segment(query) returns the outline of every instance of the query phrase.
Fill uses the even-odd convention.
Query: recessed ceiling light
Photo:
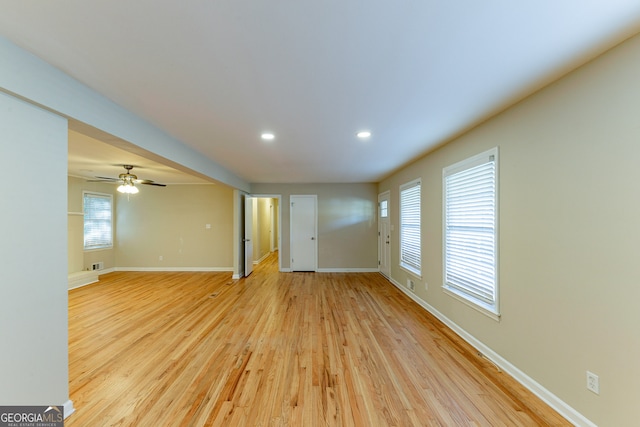
[[[361,131],[357,133],[356,136],[361,139],[366,139],[370,137],[371,136],[371,132],[369,131]]]
[[[261,134],[261,138],[268,141],[273,140],[275,137],[274,133],[266,132]]]

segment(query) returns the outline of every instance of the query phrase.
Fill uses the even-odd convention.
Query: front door
[[[378,209],[379,231],[378,247],[379,249],[379,271],[388,278],[390,277],[390,255],[391,251],[390,244],[390,232],[389,209],[389,191],[378,195]]]
[[[291,271],[316,271],[317,267],[317,195],[292,195],[290,208],[291,234],[290,249],[291,247]]]

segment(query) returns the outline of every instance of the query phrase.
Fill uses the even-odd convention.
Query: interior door
[[[291,195],[291,202],[290,220],[291,228],[291,271],[317,271],[317,195]]]
[[[244,277],[249,276],[253,270],[253,243],[252,239],[253,235],[253,227],[254,203],[255,197],[246,196],[245,201],[244,233],[243,244],[244,242],[245,270]]]
[[[379,235],[378,243],[379,253],[379,270],[385,277],[390,277],[390,253],[391,255],[390,241],[389,200],[389,191],[378,195],[378,213]]]

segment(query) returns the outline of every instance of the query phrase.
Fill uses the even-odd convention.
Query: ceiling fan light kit
[[[121,193],[128,194],[136,194],[140,191],[139,190],[138,188],[134,186],[133,182],[126,182],[118,186],[117,191]]]
[[[125,194],[136,194],[140,191],[135,185],[135,183],[164,187],[167,185],[158,183],[151,180],[139,180],[137,176],[131,173],[134,166],[132,165],[123,165],[126,171],[126,172],[119,175],[117,179],[116,178],[102,177],[97,177],[96,176],[97,180],[89,180],[92,182],[102,182],[106,181],[119,182],[120,184],[117,189],[118,192]]]

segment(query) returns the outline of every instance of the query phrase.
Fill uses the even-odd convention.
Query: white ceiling
[[[231,0],[118,0],[102,1],[68,0],[44,1],[0,0],[0,34],[152,123],[249,182],[376,182],[419,156],[444,143],[640,30],[640,2],[633,0],[543,0],[526,2],[507,0],[408,0],[402,1],[366,0],[295,1]],[[356,139],[356,131],[369,128],[374,134],[367,142]],[[266,144],[259,136],[266,129],[275,133],[275,140]],[[94,159],[103,164],[122,164],[115,157]],[[75,169],[93,170],[93,166],[76,164]]]

